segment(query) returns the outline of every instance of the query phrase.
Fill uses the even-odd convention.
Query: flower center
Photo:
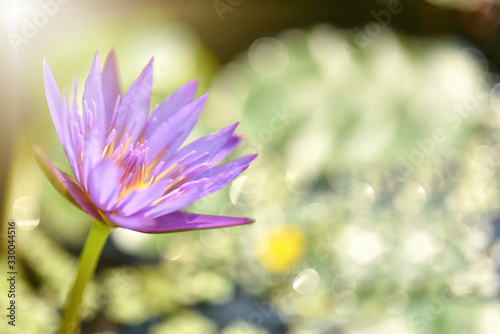
[[[170,165],[164,169],[164,162],[159,160],[164,156],[166,149],[162,150],[155,158],[148,163],[147,157],[149,149],[147,146],[147,140],[139,141],[133,145],[131,136],[127,132],[118,137],[115,129],[111,129],[102,151],[102,158],[112,159],[116,165],[120,167],[122,174],[119,185],[121,189],[119,199],[131,192],[137,189],[143,189],[148,187],[161,179],[168,177],[172,181],[165,184],[164,198],[166,196],[178,186],[189,179],[188,175],[183,174],[185,167],[179,167],[182,161],[189,158],[190,154],[179,161]]]
[[[121,193],[120,198],[136,189],[141,189],[150,185],[155,180],[154,173],[148,178],[152,171],[148,168],[147,159],[147,153],[149,149],[145,147],[146,141],[142,143],[138,142],[134,144],[131,143],[131,136],[127,133],[123,134],[120,140],[117,140],[116,130],[112,129],[105,143],[102,153],[102,157],[111,159],[121,168],[122,174],[120,181]]]

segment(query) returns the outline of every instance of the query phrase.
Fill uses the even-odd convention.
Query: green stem
[[[79,260],[77,275],[67,297],[65,309],[61,320],[60,327],[55,334],[72,334],[76,332],[80,326],[80,322],[79,313],[84,291],[86,285],[92,277],[94,273],[104,245],[112,228],[96,220],[88,236]]]

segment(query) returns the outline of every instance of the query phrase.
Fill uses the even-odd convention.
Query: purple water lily
[[[73,88],[73,99],[70,107],[66,97],[61,94],[48,65],[44,62],[44,73],[46,96],[52,119],[74,175],[74,179],[54,166],[40,151],[36,152],[42,166],[57,189],[71,201],[91,216],[105,224],[147,233],[158,233],[229,226],[251,223],[252,219],[246,218],[205,215],[179,211],[198,199],[221,189],[247,168],[256,155],[250,155],[223,164],[219,164],[238,144],[240,137],[234,134],[235,124],[181,147],[194,126],[206,102],[208,94],[195,99],[197,80],[184,85],[159,104],[149,114],[151,90],[153,78],[153,61],[149,63],[124,96],[123,96],[115,53],[111,51],[101,72],[100,57],[96,54],[83,92],[82,109],[79,113],[76,98],[76,82]]]

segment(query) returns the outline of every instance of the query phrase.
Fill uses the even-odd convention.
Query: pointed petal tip
[[[190,91],[193,97],[195,96],[199,82],[199,79],[197,78],[194,79],[182,85],[179,89],[184,88],[184,90]]]
[[[197,87],[199,83],[199,78],[196,78],[186,83],[185,85],[190,87],[195,90],[196,90]]]
[[[45,79],[46,79],[48,75],[53,76],[49,65],[48,64],[45,58],[43,60],[43,71]]]
[[[208,92],[203,95],[197,98],[195,101],[199,101],[199,103],[204,104],[206,104],[207,101],[209,96],[209,93]]]
[[[111,48],[106,57],[105,64],[105,68],[107,63],[108,65],[111,62],[115,63],[117,62],[117,58],[116,53],[114,49],[115,48]]]
[[[248,155],[238,159],[234,160],[235,161],[241,161],[240,172],[241,173],[247,169],[250,165],[256,158],[259,155],[257,154],[251,154],[253,155]]]
[[[251,224],[255,222],[256,220],[252,218],[248,217],[233,217],[236,218],[240,218],[242,223],[239,225],[250,224]]]
[[[139,77],[140,78],[147,78],[147,80],[151,80],[151,84],[152,83],[153,77],[153,67],[154,57],[152,57],[142,71]]]
[[[98,63],[100,64],[99,50],[98,49],[94,55],[93,61],[93,65],[94,63]],[[100,70],[100,67],[99,68]]]
[[[44,58],[43,70],[45,90],[48,105],[51,112],[52,117],[58,117],[56,118],[62,117],[59,110],[60,106],[59,104],[62,100],[61,92],[57,84],[50,68]]]
[[[116,52],[114,47],[111,47],[108,53],[108,58],[111,57],[116,57]]]
[[[258,154],[251,154],[237,159],[232,161],[238,161],[241,163],[240,168],[243,168],[240,170],[240,174],[241,173],[248,168],[253,161],[257,158]]]
[[[101,72],[100,59],[99,54],[99,50],[97,50],[94,56],[93,61],[91,67],[91,72],[93,68],[94,69],[99,71],[99,73]]]
[[[154,58],[153,56],[148,62],[144,68],[141,74],[142,75],[144,75],[144,73],[147,73],[152,75],[153,70]]]
[[[228,128],[232,130],[231,132],[235,132],[234,131],[240,123],[241,122],[235,122],[235,123],[229,126]]]
[[[247,158],[249,159],[249,163],[252,162],[256,157],[257,159],[258,154],[250,154],[252,155],[248,155]]]
[[[40,146],[39,146],[35,144],[32,148],[35,156],[38,162],[38,159],[44,158],[45,155],[43,151]]]
[[[101,78],[103,91],[103,96],[105,105],[106,115],[106,121],[107,123],[111,122],[112,115],[115,108],[117,104],[117,100],[122,94],[122,86],[121,79],[119,74],[119,70],[118,61],[114,48],[112,48],[108,53],[103,69]]]
[[[229,125],[224,128],[213,134],[211,135],[214,135],[220,133],[231,134],[231,136],[234,132],[239,123],[240,122],[236,122],[236,123]]]

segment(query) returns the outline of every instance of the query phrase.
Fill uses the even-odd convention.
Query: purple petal
[[[169,183],[172,183],[172,180],[164,180],[167,182],[162,182],[156,183],[148,187],[141,189],[137,189],[124,196],[120,200],[118,205],[115,209],[115,213],[122,215],[132,215],[151,206],[151,204],[163,196],[165,192],[165,190]]]
[[[85,212],[94,218],[104,223],[104,221],[100,214],[93,204],[88,196],[74,180],[70,176],[56,168],[45,156],[39,148],[35,148],[35,155],[39,164],[51,183],[61,195]]]
[[[102,160],[102,152],[104,140],[101,141],[96,134],[99,129],[95,127],[90,129],[88,133],[83,132],[83,133],[80,137],[79,149],[81,149],[82,155],[80,183],[83,188],[89,193],[89,181],[94,171],[97,166]]]
[[[63,99],[59,89],[57,85],[50,69],[44,58],[43,63],[44,77],[46,97],[50,113],[57,133],[60,139],[63,144],[64,139],[62,122],[63,116]]]
[[[184,107],[188,104],[192,102],[195,96],[198,82],[198,79],[196,79],[183,85],[162,102],[155,107],[152,112],[148,120],[147,129],[145,134],[147,138],[148,136],[155,131],[155,129],[176,112]]]
[[[63,97],[63,135],[64,137],[62,145],[66,154],[68,160],[75,176],[76,177],[78,170],[79,165],[78,160],[79,156],[73,144],[72,134],[70,129],[70,120],[71,116],[68,109],[68,104],[66,98],[67,97]]]
[[[52,120],[61,143],[66,152],[68,151],[72,151],[72,148],[69,131],[69,113],[67,101],[61,94],[49,67],[44,59],[43,65],[44,69],[44,77],[46,96],[47,101]]]
[[[181,158],[192,152],[191,156],[182,164],[177,167],[185,170],[189,169],[191,164],[199,164],[204,163],[210,165],[214,163],[213,161],[217,155],[231,139],[233,133],[238,123],[236,123],[223,129],[218,132],[201,138],[185,146],[181,149],[165,163],[166,168],[171,165],[179,162]],[[198,158],[203,155],[202,159]]]
[[[101,69],[100,60],[97,52],[96,51],[89,75],[86,81],[82,101],[82,105],[86,103],[88,107],[92,112],[94,121],[96,120],[92,126],[96,130],[92,135],[100,142],[104,141],[105,132],[107,129],[108,124],[103,121],[106,120],[101,77]]]
[[[212,158],[211,163],[216,164],[224,159],[236,148],[237,144],[241,141],[242,137],[239,135],[234,135],[229,139],[221,150]]]
[[[218,166],[209,169],[195,176],[192,180],[207,179],[208,180],[202,193],[199,194],[199,198],[206,196],[217,191],[221,189],[225,186],[245,170],[249,166],[250,162],[254,160],[257,155],[255,154],[240,158]]]
[[[177,211],[150,220],[140,216],[134,216],[124,217],[111,214],[107,216],[110,221],[121,227],[140,232],[147,233],[161,233],[213,228],[226,227],[252,223],[253,219],[247,218],[205,215],[181,211]]]
[[[45,60],[44,61],[44,76],[46,95],[49,108],[55,128],[72,169],[75,171],[77,163],[75,150],[73,144],[72,135],[70,129],[70,115],[66,98],[62,96],[50,70]],[[74,95],[76,95],[75,91]]]
[[[151,218],[159,217],[178,210],[190,205],[198,199],[200,193],[204,188],[207,180],[201,180],[199,181],[192,181],[184,184],[180,186],[166,195],[165,194],[165,198],[158,203],[152,206],[143,212],[144,216]]]
[[[69,141],[68,146],[72,148],[70,154],[67,153],[68,159],[74,175],[77,181],[81,181],[80,161],[81,151],[80,143],[83,141],[79,140],[79,136],[80,130],[75,118],[79,116],[77,102],[76,98],[77,94],[77,85],[75,77],[73,83],[73,94],[71,106],[71,111],[69,115],[68,126],[68,136],[67,140]]]
[[[185,140],[194,127],[205,104],[209,94],[205,94],[176,112],[159,126],[156,129],[147,139],[149,149],[148,156],[149,161],[156,159],[158,155],[162,155],[162,160],[166,160],[175,153]],[[165,154],[163,154],[165,149],[167,150]]]
[[[187,145],[182,148],[168,161],[166,161],[166,165],[171,165],[169,164],[174,163],[184,156],[190,152],[196,152],[192,157],[193,158],[202,154],[208,153],[205,158],[202,162],[212,164],[212,160],[226,144],[231,138],[236,127],[239,123],[235,123],[217,132],[207,136],[201,138]]]
[[[117,98],[122,95],[122,88],[115,51],[111,50],[106,60],[103,71],[102,76],[102,86],[104,103],[105,113],[105,124],[109,125],[110,123],[113,112]]]
[[[112,160],[103,159],[92,169],[88,176],[88,193],[96,207],[105,212],[111,211],[115,207],[121,191],[119,184],[120,182],[121,174],[117,167]]]
[[[138,138],[143,129],[149,113],[150,99],[153,80],[153,60],[152,58],[140,75],[130,87],[120,103],[117,113],[116,121],[113,127],[118,131],[124,131],[131,135],[132,139],[134,143]]]

